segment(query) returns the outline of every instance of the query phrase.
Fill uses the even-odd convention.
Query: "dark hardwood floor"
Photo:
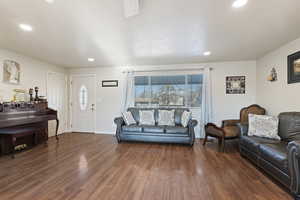
[[[40,145],[30,150],[17,154],[15,159],[5,156],[0,158],[0,200],[61,200],[65,199],[78,200],[201,200],[293,200],[286,192],[239,155],[234,144],[228,145],[227,154],[216,152],[217,144],[209,143],[204,148],[198,140],[192,149],[188,146],[132,143],[123,143],[118,145],[114,137],[110,135],[100,135],[72,133],[61,135],[59,143],[53,138],[49,138],[48,147]]]

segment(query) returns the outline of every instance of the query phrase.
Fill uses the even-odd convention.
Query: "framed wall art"
[[[226,94],[245,94],[246,90],[246,77],[244,76],[229,76],[227,77],[226,78]]]
[[[118,80],[103,80],[102,83],[102,87],[118,87]]]
[[[290,84],[300,82],[300,51],[288,56],[288,84]]]
[[[14,61],[10,60],[5,60],[3,64],[3,81],[4,83],[13,84],[17,85],[20,84],[20,72],[21,74],[20,64]]]

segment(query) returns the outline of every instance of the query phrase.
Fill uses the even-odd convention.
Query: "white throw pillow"
[[[126,125],[129,126],[127,125],[132,125],[136,124],[136,122],[131,112],[127,111],[127,112],[122,113],[122,115]]]
[[[249,114],[249,123],[248,136],[254,136],[263,137],[267,138],[280,140],[280,138],[278,134],[278,127],[279,121],[278,117],[262,115],[259,115]]]
[[[158,123],[158,125],[167,126],[175,126],[175,121],[174,116],[175,110],[159,110]]]
[[[154,112],[154,110],[140,110],[139,112],[140,122],[138,122],[142,125],[155,125]]]
[[[185,111],[182,113],[181,122],[181,123],[183,127],[187,127],[189,122],[192,117],[192,113],[187,111]]]

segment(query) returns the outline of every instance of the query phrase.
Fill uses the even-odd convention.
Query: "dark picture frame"
[[[227,76],[226,79],[226,94],[245,94],[246,92],[246,76]]]
[[[297,52],[293,54],[288,56],[288,84],[296,83],[300,82],[300,51]]]
[[[102,83],[102,87],[118,87],[118,80],[103,80]]]

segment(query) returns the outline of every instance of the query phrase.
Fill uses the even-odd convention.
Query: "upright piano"
[[[57,111],[50,108],[48,108],[48,104],[46,101],[36,102],[24,102],[0,103],[0,132],[5,132],[4,130],[11,129],[9,128],[16,130],[20,129],[21,130],[27,127],[36,127],[44,131],[44,135],[45,133],[48,139],[48,121],[52,120],[56,120],[56,139],[58,139],[58,132],[59,122],[57,114]],[[11,145],[8,139],[5,135],[0,133],[1,154],[6,154],[10,152]],[[16,142],[19,144],[24,144],[29,143],[29,147],[33,142],[33,138],[28,137]],[[38,143],[42,143],[45,137],[38,137]]]

